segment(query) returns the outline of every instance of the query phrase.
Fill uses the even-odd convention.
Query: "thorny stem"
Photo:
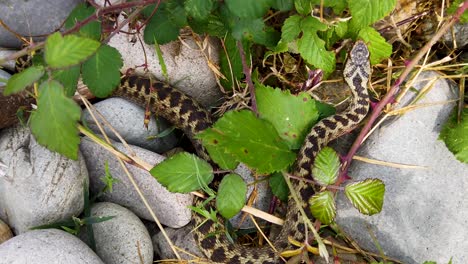
[[[257,104],[256,101],[255,90],[251,74],[251,68],[248,66],[245,52],[244,51],[243,46],[241,41],[237,41],[237,46],[239,50],[241,57],[243,67],[243,71],[246,77],[247,86],[248,86],[251,98],[251,107],[253,112],[258,116]]]
[[[363,128],[354,142],[350,150],[343,160],[343,166],[340,172],[339,179],[340,180],[344,179],[347,174],[350,165],[353,157],[361,145],[364,139],[374,123],[380,115],[384,107],[394,101],[395,97],[394,97],[399,91],[400,86],[412,70],[425,54],[449,29],[452,26],[459,21],[460,17],[468,7],[468,0],[459,5],[458,9],[433,37],[416,55],[410,62],[383,99],[375,106],[368,121]]]

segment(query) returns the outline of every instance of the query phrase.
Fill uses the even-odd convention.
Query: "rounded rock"
[[[0,244],[1,244],[13,237],[11,230],[7,224],[1,220],[0,221]]]

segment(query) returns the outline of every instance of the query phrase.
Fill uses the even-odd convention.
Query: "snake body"
[[[216,234],[215,224],[210,220],[206,221],[200,216],[194,214],[194,224],[199,227],[193,232],[201,250],[212,263],[227,264],[265,264],[282,263],[279,257],[279,252],[289,249],[288,236],[298,241],[304,241],[306,227],[303,222],[298,207],[302,206],[308,217],[312,219],[308,208],[308,201],[315,192],[313,186],[309,185],[304,181],[293,181],[294,190],[299,196],[301,201],[299,205],[290,196],[288,202],[288,210],[282,230],[278,236],[273,242],[276,252],[270,247],[253,248],[231,243],[222,235],[206,235],[211,233]],[[369,52],[364,42],[358,40],[349,54],[344,70],[344,78],[350,88],[352,95],[351,103],[344,112],[323,119],[312,128],[298,154],[295,162],[293,174],[298,177],[312,178],[311,171],[317,153],[332,140],[354,129],[365,117],[369,108],[369,97],[367,91],[367,84],[370,72]],[[114,91],[113,96],[121,97],[143,106],[149,105],[152,111],[167,119],[180,129],[191,139],[202,158],[210,160],[200,143],[194,136],[212,125],[213,121],[209,113],[192,98],[162,82],[139,76],[123,76],[119,87]],[[200,199],[195,202],[200,205]]]

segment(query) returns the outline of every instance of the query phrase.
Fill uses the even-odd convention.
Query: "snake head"
[[[355,44],[349,54],[350,58],[350,59],[354,65],[359,66],[367,66],[369,63],[369,51],[365,43],[364,42],[359,40]]]

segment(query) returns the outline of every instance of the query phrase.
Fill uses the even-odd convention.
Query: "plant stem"
[[[247,86],[248,86],[251,98],[251,107],[253,112],[258,116],[257,104],[256,101],[255,90],[251,75],[251,67],[248,66],[246,56],[244,51],[243,46],[241,41],[237,41],[237,46],[239,50],[241,57],[243,67],[243,71],[246,77]]]

